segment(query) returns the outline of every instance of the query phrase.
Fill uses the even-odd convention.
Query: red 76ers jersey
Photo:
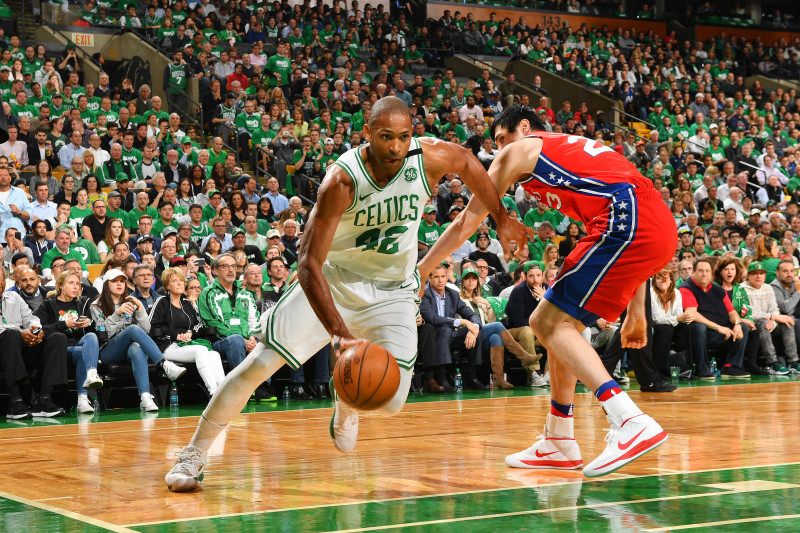
[[[642,176],[626,158],[600,142],[574,135],[543,132],[536,132],[528,136],[542,139],[543,145],[537,163],[529,179],[520,184],[540,202],[574,219],[583,221],[590,233],[597,225],[604,227],[607,220],[609,207],[618,193],[635,188],[653,188],[651,181]]]

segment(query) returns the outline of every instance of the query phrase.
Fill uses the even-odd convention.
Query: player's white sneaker
[[[580,468],[583,464],[579,447],[573,436],[573,419],[556,417],[549,413],[543,432],[543,434],[538,436],[536,444],[525,450],[508,456],[504,459],[508,466],[515,468],[526,468],[530,469],[537,468],[566,470]]]
[[[90,413],[94,413],[94,409],[92,404],[89,400],[87,394],[78,394],[78,397],[76,409],[77,413],[82,414]]]
[[[103,380],[99,376],[96,368],[91,368],[87,370],[87,376],[83,384],[83,388],[90,390],[98,389],[103,386]]]
[[[191,446],[186,446],[180,452],[176,452],[177,459],[175,464],[165,477],[166,482],[170,491],[179,492],[192,490],[196,488],[204,478],[203,468],[205,462],[206,454],[199,449]]]
[[[335,446],[339,451],[346,453],[352,452],[356,445],[358,436],[358,411],[339,399],[331,378],[329,384],[329,388],[331,396],[334,400],[334,412],[331,419],[329,431]]]
[[[607,443],[605,450],[593,461],[584,468],[583,472],[586,477],[599,477],[615,471],[644,454],[654,449],[667,440],[668,435],[656,421],[646,414],[639,414],[621,422],[616,420],[611,416],[606,416],[611,427],[605,439]]]

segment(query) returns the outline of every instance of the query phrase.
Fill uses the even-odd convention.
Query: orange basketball
[[[400,370],[393,356],[385,349],[377,344],[365,343],[345,351],[339,358],[334,368],[333,375],[334,386],[339,397],[348,404],[360,410],[373,410],[381,407],[390,401],[396,393],[400,382]]]

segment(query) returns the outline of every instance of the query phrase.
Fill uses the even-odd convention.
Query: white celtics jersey
[[[367,278],[385,281],[403,281],[412,276],[416,267],[418,246],[418,231],[424,206],[432,194],[424,170],[422,151],[418,140],[413,137],[408,154],[401,168],[385,187],[379,187],[366,169],[361,154],[361,148],[349,150],[334,163],[345,170],[354,183],[354,202],[343,215],[337,228],[327,259],[332,264]]]

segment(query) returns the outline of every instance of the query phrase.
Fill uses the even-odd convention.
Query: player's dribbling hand
[[[508,254],[510,249],[508,245],[509,241],[515,241],[521,243],[532,241],[534,236],[532,228],[526,226],[516,219],[507,216],[502,219],[497,221],[497,237],[503,248],[504,254]]]
[[[365,339],[358,339],[350,336],[349,333],[345,336],[334,335],[331,340],[334,349],[335,357],[338,359],[347,350],[364,343],[368,343],[369,341]]]

